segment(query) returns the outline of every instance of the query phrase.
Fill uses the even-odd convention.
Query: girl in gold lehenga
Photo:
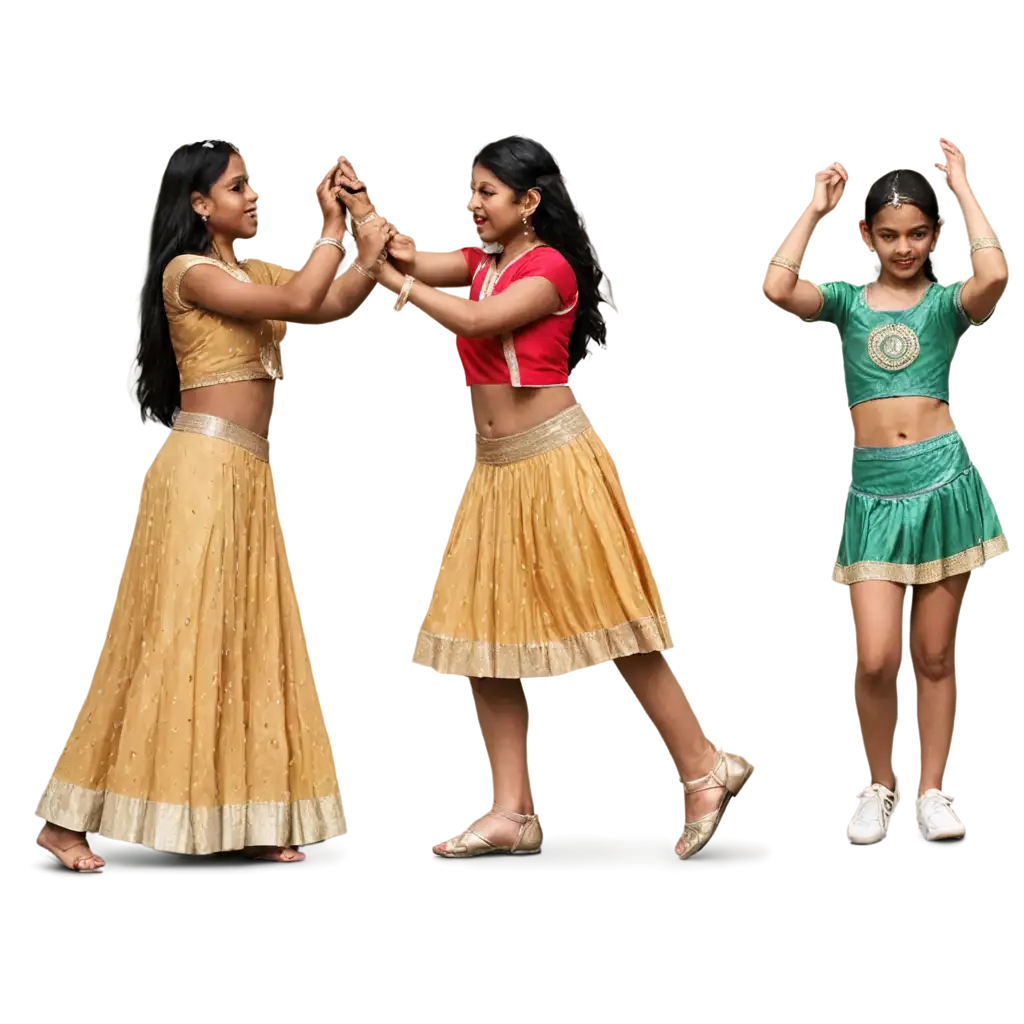
[[[408,236],[387,234],[390,259],[377,270],[381,284],[397,293],[396,311],[413,304],[454,333],[470,393],[477,434],[477,460],[458,509],[413,659],[441,673],[468,676],[492,770],[494,806],[461,834],[434,847],[435,854],[448,858],[540,852],[543,833],[534,807],[527,762],[528,709],[521,678],[554,676],[612,659],[661,734],[685,786],[686,822],[675,853],[687,860],[709,843],[731,798],[739,793],[754,769],[746,760],[710,744],[662,652],[672,645],[658,591],[630,515],[614,463],[568,386],[570,370],[586,355],[589,341],[604,344],[605,324],[599,309],[603,273],[555,159],[531,139],[512,137],[487,145],[474,159],[469,207],[482,245],[448,253],[420,253]],[[438,288],[469,286],[469,299],[448,295]]]
[[[343,254],[344,209],[337,199],[344,181],[353,219],[374,214],[365,189],[342,157],[316,189],[324,220],[322,235],[303,268],[296,273],[258,260],[235,261],[234,242],[257,234],[256,198],[240,153],[227,142],[209,141],[179,147],[166,168],[153,221],[149,267],[142,297],[138,395],[143,415],[173,428],[145,477],[138,517],[105,644],[86,701],[36,812],[46,820],[37,842],[73,871],[96,871],[105,863],[87,846],[87,831],[177,853],[206,854],[235,850],[279,862],[305,859],[298,847],[345,833],[345,822],[331,751],[315,689],[276,509],[267,438],[276,381],[282,377],[279,345],[287,322],[324,323],[349,316],[374,287],[371,272],[389,228],[383,219],[361,231],[356,265],[335,280]]]

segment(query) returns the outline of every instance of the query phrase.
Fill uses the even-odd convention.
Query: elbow
[[[477,310],[473,309],[463,318],[463,321],[459,327],[459,334],[468,339],[473,339],[487,336],[493,332],[488,330]]]
[[[1000,291],[1004,290],[1008,282],[1008,268],[1005,263],[992,275],[992,281],[994,285],[1000,289]]]
[[[291,302],[291,311],[293,316],[300,318],[310,317],[319,311],[320,303],[315,300],[315,296],[309,295],[298,295]]]
[[[776,305],[782,305],[787,297],[783,289],[773,282],[765,281],[763,288],[763,293],[768,300]]]

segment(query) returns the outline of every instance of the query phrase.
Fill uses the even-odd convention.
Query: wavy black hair
[[[920,209],[933,223],[933,227],[937,229],[940,219],[937,197],[935,191],[925,177],[916,171],[905,169],[900,169],[888,173],[876,181],[869,190],[865,204],[865,222],[870,230],[874,218],[883,207],[892,204],[894,198],[898,197],[898,202],[912,205]],[[923,273],[928,280],[933,282],[937,281],[929,255],[926,259],[923,268]]]
[[[599,307],[601,302],[612,304],[610,292],[607,296],[601,292],[602,282],[606,280],[582,218],[575,208],[558,165],[547,149],[533,139],[511,136],[485,146],[475,157],[474,164],[485,167],[514,192],[518,201],[533,188],[541,194],[541,201],[533,216],[534,231],[540,240],[558,251],[568,261],[576,276],[579,295],[576,315],[569,343],[569,371],[588,355],[588,342],[592,341],[601,346],[606,345],[606,324]]]
[[[231,157],[239,151],[229,142],[210,140],[181,146],[172,154],[163,176],[153,218],[147,271],[140,302],[140,336],[136,360],[138,375],[136,390],[143,420],[152,419],[170,427],[180,402],[180,378],[172,346],[163,298],[163,273],[169,262],[182,253],[204,253],[211,240],[206,225],[192,207],[192,193],[197,191],[206,194],[225,171]]]

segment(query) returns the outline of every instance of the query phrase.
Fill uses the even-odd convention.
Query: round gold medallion
[[[889,323],[880,326],[871,331],[868,340],[868,353],[873,362],[881,368],[888,371],[898,371],[908,366],[916,360],[920,353],[920,344],[916,333],[905,324]]]

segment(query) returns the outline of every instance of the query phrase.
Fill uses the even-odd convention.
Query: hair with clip
[[[517,201],[533,188],[539,192],[541,199],[532,219],[533,228],[539,240],[557,250],[567,261],[575,273],[579,295],[577,311],[569,343],[569,368],[570,372],[588,353],[588,344],[591,340],[603,347],[606,343],[606,324],[599,306],[602,301],[611,304],[611,296],[603,294],[601,287],[606,280],[582,218],[575,208],[558,165],[545,147],[528,138],[513,136],[486,145],[475,157],[474,164],[485,167],[514,192]]]
[[[934,228],[938,227],[940,219],[936,193],[925,177],[916,171],[905,169],[899,169],[888,173],[876,181],[869,190],[865,204],[865,220],[869,231],[876,215],[885,207],[891,206],[897,209],[904,205],[914,205],[931,220]],[[923,272],[928,281],[937,281],[929,255],[924,262]]]
[[[163,272],[171,260],[184,253],[204,253],[211,240],[206,225],[192,207],[192,194],[197,191],[206,194],[227,169],[231,156],[239,151],[231,144],[217,139],[183,145],[172,154],[163,176],[152,222],[148,266],[140,304],[140,336],[136,360],[138,371],[136,390],[143,420],[152,419],[170,426],[180,402],[180,381],[163,300]]]

